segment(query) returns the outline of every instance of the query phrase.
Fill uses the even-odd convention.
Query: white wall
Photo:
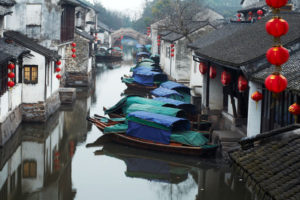
[[[192,90],[195,95],[202,95],[203,79],[203,75],[200,73],[199,68],[199,63],[194,61],[193,59],[194,51],[192,51],[191,56],[190,74],[190,84],[189,86]]]
[[[45,57],[31,50],[31,54],[34,56],[30,58],[24,58],[23,61],[23,65],[38,65],[38,83],[36,84],[23,84],[23,91],[22,95],[23,103],[36,103],[40,101],[45,101],[45,96],[44,92],[45,88]]]
[[[247,136],[249,137],[254,136],[260,133],[261,125],[261,115],[262,101],[259,101],[257,105],[253,99],[252,101],[251,96],[255,91],[260,91],[258,92],[262,93],[262,86],[259,84],[249,81],[249,94],[248,113],[247,132]]]
[[[215,79],[210,79],[210,88],[209,93],[210,91],[209,104],[210,110],[222,110],[223,108],[223,86],[221,82],[221,77],[222,69],[216,68],[217,72]]]
[[[151,34],[152,46],[151,53],[154,54],[158,54],[158,49],[157,42],[158,38],[157,37],[158,35],[157,26],[153,24],[152,26],[151,24]]]
[[[92,58],[91,56],[88,60],[88,66],[87,71],[88,73],[92,71]]]

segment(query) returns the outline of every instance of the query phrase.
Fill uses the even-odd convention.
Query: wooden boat
[[[118,61],[122,61],[123,57],[122,59],[122,55],[104,55],[97,54],[95,55],[96,59],[96,62],[111,62]]]
[[[127,89],[132,90],[134,90],[146,92],[150,92],[150,91],[155,89],[159,86],[155,84],[153,86],[149,86],[136,83],[134,83],[124,82],[127,87]],[[121,77],[121,80],[123,80],[123,78],[131,78],[130,76],[124,75],[124,77]]]
[[[137,138],[125,135],[126,134],[118,133],[108,133],[102,136],[101,135],[102,140],[115,142],[118,143],[134,147],[139,148],[164,152],[179,154],[198,156],[204,156],[214,155],[218,147],[219,146],[213,146],[209,148],[188,146],[177,143],[170,143],[169,145],[165,144],[157,143],[147,140]],[[95,125],[98,127],[97,123]]]

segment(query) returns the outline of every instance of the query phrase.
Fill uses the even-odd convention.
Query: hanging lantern
[[[8,65],[8,69],[13,70],[15,67],[16,66],[12,63],[11,63],[9,64]]]
[[[7,85],[9,86],[7,87],[14,87],[15,83],[12,81],[8,81]]]
[[[240,18],[241,17],[241,13],[237,13],[237,17]]]
[[[266,30],[268,33],[269,34],[275,37],[280,37],[284,35],[288,32],[289,28],[289,24],[284,19],[278,18],[272,18],[274,19],[270,19],[266,24]]]
[[[263,14],[263,10],[259,9],[261,10],[257,10],[257,15],[262,16]]]
[[[259,16],[258,15],[257,20],[261,20],[261,18],[263,17]]]
[[[207,73],[207,67],[205,63],[204,62],[200,62],[199,66],[199,70],[201,74],[203,74]]]
[[[158,34],[157,39],[160,39],[162,37],[159,35]]]
[[[274,73],[274,74],[269,75],[265,80],[265,85],[268,90],[275,93],[279,93],[285,90],[287,86],[287,80],[283,75]]]
[[[247,88],[248,84],[248,82],[245,78],[244,76],[240,75],[238,79],[238,89],[240,92],[244,92]]]
[[[72,43],[71,44],[72,47],[76,47],[76,43],[74,42]]]
[[[162,41],[159,39],[156,41],[159,43]]]
[[[56,68],[55,69],[56,72],[60,72],[62,70],[58,67]]]
[[[75,50],[77,49],[73,48],[70,50],[74,53],[77,51]]]
[[[288,1],[289,0],[266,0],[267,5],[268,5],[273,8],[280,8],[286,5]]]
[[[210,66],[209,78],[210,77],[212,79],[214,79],[216,76],[217,75],[216,68],[212,66]]]
[[[296,103],[295,103],[290,106],[289,107],[289,112],[294,115],[300,115],[300,105]]]
[[[12,79],[13,78],[15,78],[15,74],[13,72],[9,72],[8,75],[8,77]]]
[[[289,51],[285,48],[281,46],[276,46],[274,47],[273,47],[268,50],[266,55],[268,62],[276,66],[279,66],[283,64],[288,61],[289,57]]]
[[[251,10],[250,12],[249,10],[248,15],[252,16],[252,14],[253,14]]]
[[[56,65],[59,65],[57,66],[61,65],[61,61],[59,59],[57,62],[56,60]]]
[[[174,53],[171,53],[171,57],[174,57]]]
[[[176,50],[172,48],[171,51],[172,52],[174,52]]]
[[[171,44],[170,47],[172,48],[176,45],[173,44]]]
[[[221,81],[224,86],[230,85],[229,84],[231,81],[231,74],[229,72],[225,71],[223,71],[221,75]]]
[[[251,95],[251,99],[257,102],[261,100],[262,100],[263,96],[262,93],[261,93],[257,91],[256,91]]]
[[[61,79],[61,75],[59,74],[57,74],[56,77],[57,79]]]
[[[250,15],[248,18],[248,21],[251,21],[252,19],[252,17]]]
[[[236,20],[239,22],[242,20],[239,18]]]
[[[76,58],[76,55],[74,54],[72,54],[72,58]]]
[[[156,44],[159,46],[162,44],[158,43]]]

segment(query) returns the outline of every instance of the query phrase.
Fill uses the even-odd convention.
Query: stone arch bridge
[[[151,44],[151,40],[145,35],[134,30],[130,28],[122,28],[112,33],[111,38],[111,44],[114,45],[115,45],[120,38],[120,37],[125,36],[135,39],[141,44]]]

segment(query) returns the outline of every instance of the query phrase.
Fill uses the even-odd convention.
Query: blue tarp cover
[[[131,121],[129,121],[128,124],[128,129],[126,133],[127,135],[132,136],[134,137],[148,140],[165,144],[169,144],[170,143],[170,139],[171,131],[164,130],[144,125]]]
[[[195,112],[196,114],[196,107],[194,105],[183,101],[171,99],[171,98],[162,97],[158,97],[154,99],[154,100],[166,103],[166,105],[168,104],[173,105],[181,109],[182,109],[188,113],[194,114]]]
[[[190,88],[182,84],[172,81],[168,81],[163,83],[162,82],[161,87],[169,89],[178,91],[182,91],[188,94],[190,94]]]
[[[137,111],[128,114],[127,117],[133,117],[142,119],[147,121],[156,123],[164,126],[170,128],[168,129],[172,129],[176,128],[176,131],[190,130],[190,124],[188,120],[186,119],[175,117],[169,116],[153,113],[142,111]]]
[[[158,88],[157,88],[151,91],[151,95],[152,94],[157,97],[169,97],[173,95],[173,96],[177,96],[182,99],[184,98],[184,96],[177,92],[178,91],[168,89],[166,88],[160,87]]]
[[[140,84],[145,85],[152,86],[156,80],[158,82],[162,82],[168,79],[166,75],[159,72],[155,72],[148,68],[141,68],[143,69],[138,69],[134,71],[133,77],[134,81]]]

